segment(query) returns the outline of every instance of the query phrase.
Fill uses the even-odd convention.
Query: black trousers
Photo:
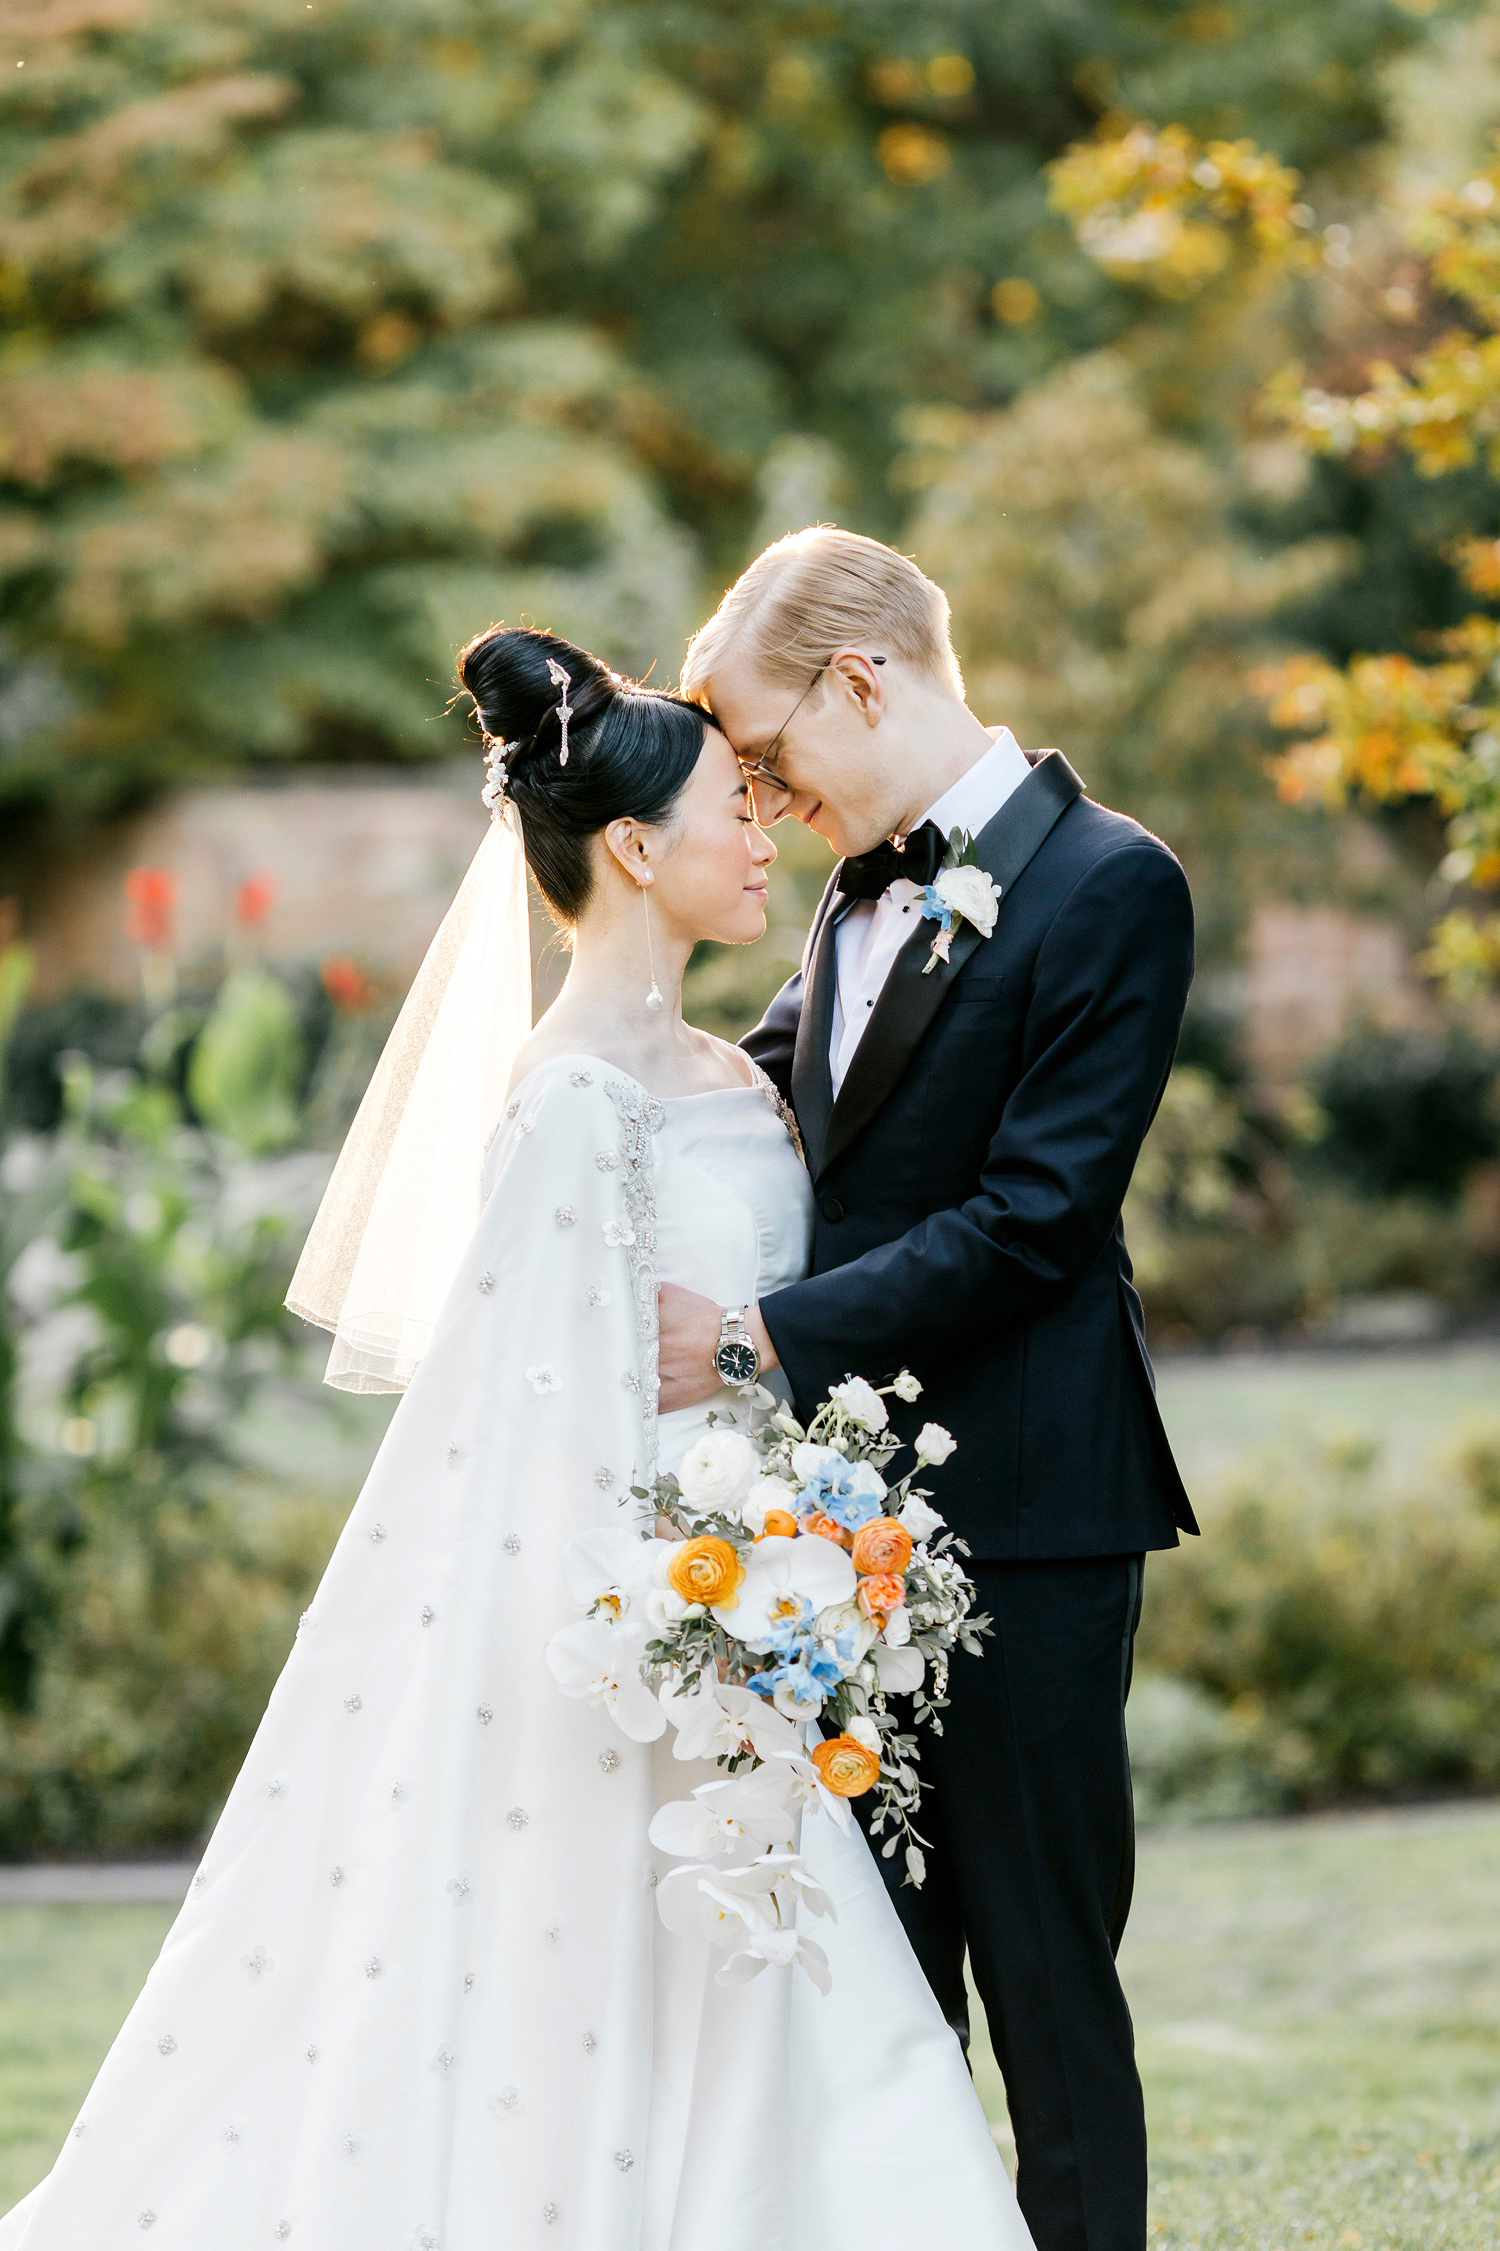
[[[1123,1718],[1141,1597],[1142,1557],[1051,1562],[976,1562],[969,1567],[996,1628],[980,1659],[956,1653],[942,1737],[921,1730],[920,1765],[927,1785],[919,1827],[931,1841],[923,1887],[903,1886],[901,1854],[880,1863],[907,1932],[945,2014],[967,2047],[966,1948],[1006,2088],[1018,2152],[1017,2198],[1039,2251],[1142,2251],[1146,2241],[1146,2141],[1131,2019],[1114,1964],[1134,1885],[1134,1826]]]

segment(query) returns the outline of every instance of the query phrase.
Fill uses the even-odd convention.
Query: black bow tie
[[[934,823],[924,820],[907,838],[902,848],[889,841],[844,862],[838,877],[838,891],[859,899],[877,899],[898,879],[906,878],[924,887],[931,883],[942,865],[948,841]]]

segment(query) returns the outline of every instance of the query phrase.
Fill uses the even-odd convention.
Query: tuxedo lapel
[[[898,953],[835,1101],[822,1113],[817,1134],[808,1138],[800,1098],[796,1101],[815,1179],[875,1115],[900,1078],[956,976],[983,940],[975,926],[963,921],[954,932],[948,961],[925,970],[937,925],[922,920]],[[1067,807],[1082,793],[1083,785],[1060,752],[1048,750],[975,841],[975,858],[1000,888],[999,914],[1003,914],[1012,886]],[[827,998],[817,1031],[825,1092],[832,1092],[827,1053],[833,994],[831,914],[817,934]],[[801,1063],[804,1032],[813,1037],[811,1019],[818,1005],[818,956],[815,952],[812,994],[799,1028],[796,1057]]]
[[[792,1102],[812,1171],[816,1175],[833,1105],[830,1052],[833,1010],[836,993],[836,959],[835,926],[850,903],[836,890],[837,870],[827,890],[810,942],[804,977],[804,1001],[798,1024],[791,1074]]]

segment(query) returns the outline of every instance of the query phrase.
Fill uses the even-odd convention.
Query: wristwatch
[[[755,1382],[760,1366],[759,1354],[746,1329],[742,1306],[723,1309],[720,1341],[712,1356],[713,1367],[725,1385],[734,1388],[746,1388]]]

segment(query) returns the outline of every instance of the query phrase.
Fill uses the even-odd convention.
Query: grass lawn
[[[1403,1352],[1315,1352],[1164,1356],[1157,1364],[1158,1398],[1189,1492],[1206,1495],[1239,1465],[1269,1445],[1299,1448],[1358,1438],[1379,1446],[1388,1483],[1412,1485],[1433,1461],[1441,1462],[1468,1428],[1500,1422],[1500,1341],[1484,1340]]]
[[[1145,1837],[1124,1969],[1136,2016],[1151,2118],[1153,2251],[1490,2251],[1500,2240],[1500,1806],[1159,1832]],[[170,1921],[170,1909],[141,1906],[0,1907],[0,2204],[8,2205],[45,2170]],[[998,2080],[988,2056],[979,2058],[980,2087],[993,2116],[1004,2119]]]

